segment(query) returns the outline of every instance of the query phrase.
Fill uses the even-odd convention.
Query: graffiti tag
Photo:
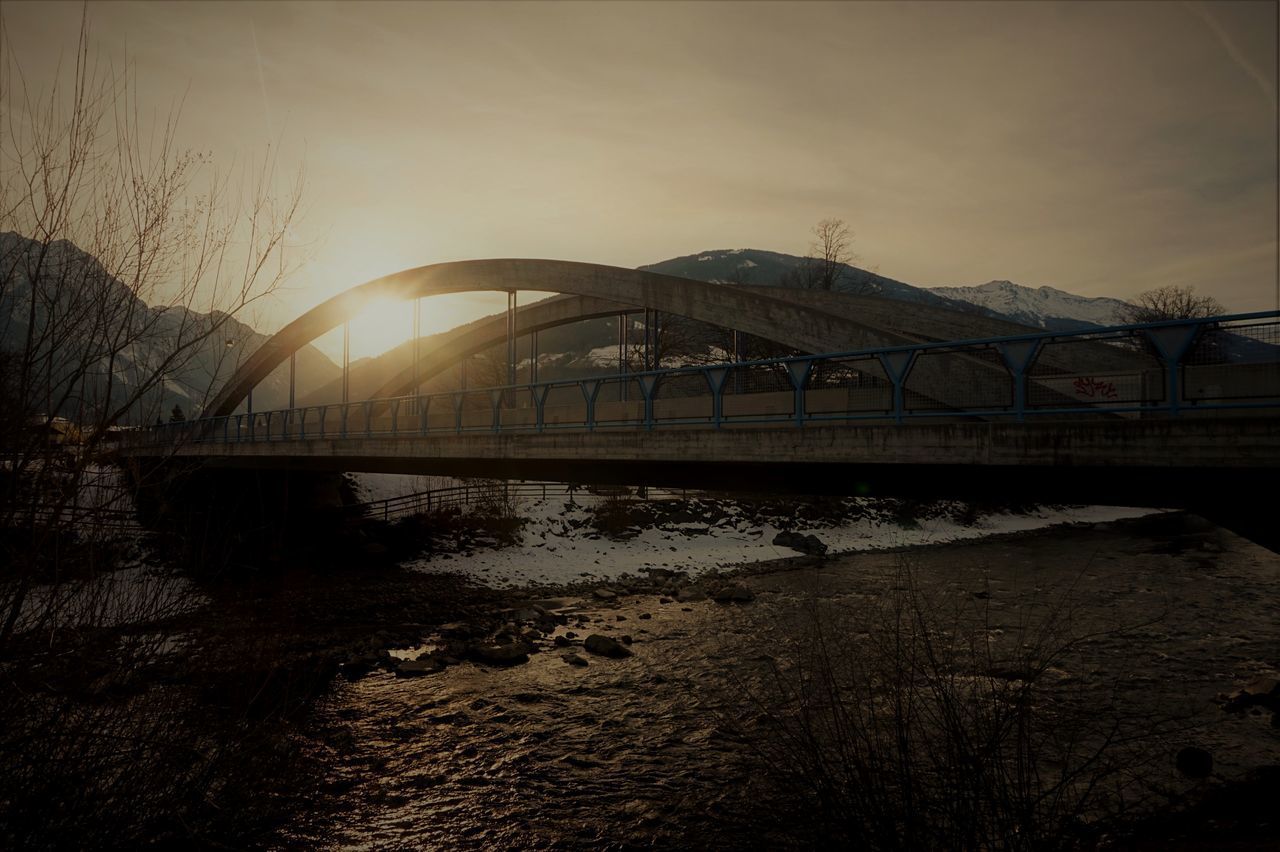
[[[1073,384],[1076,395],[1090,398],[1109,399],[1118,399],[1118,392],[1114,382],[1098,380],[1091,377],[1076,378]]]

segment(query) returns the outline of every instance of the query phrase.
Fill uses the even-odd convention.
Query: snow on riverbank
[[[348,473],[359,502],[367,502],[392,499],[431,490],[455,486],[461,484],[461,480],[448,477],[396,474],[366,473]]]
[[[423,572],[459,572],[492,587],[517,587],[530,584],[569,584],[588,580],[608,582],[624,574],[637,574],[650,567],[688,571],[691,576],[739,564],[800,555],[798,551],[771,543],[781,529],[769,523],[754,523],[736,507],[713,524],[695,521],[647,527],[628,540],[616,541],[599,535],[590,524],[592,505],[601,498],[579,497],[571,508],[562,497],[534,501],[520,507],[520,514],[527,519],[518,544],[459,555],[439,555],[410,562],[407,566]],[[1087,506],[1043,507],[1026,514],[991,514],[979,516],[971,526],[945,517],[925,518],[903,525],[888,519],[884,513],[868,512],[866,516],[836,526],[793,529],[803,534],[814,534],[835,553],[934,544],[1044,528],[1062,524],[1107,522],[1149,514],[1154,510],[1142,508]]]
[[[157,621],[192,612],[209,603],[209,598],[198,590],[190,579],[147,565],[135,558],[119,569],[55,585],[40,585],[32,588],[14,627],[19,634],[40,625],[65,629],[84,626],[102,628]]]

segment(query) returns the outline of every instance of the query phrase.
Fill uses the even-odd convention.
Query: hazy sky
[[[265,324],[275,326],[336,292],[383,273],[442,260],[510,256],[545,257],[633,266],[712,248],[753,247],[801,254],[814,221],[835,215],[851,223],[862,265],[916,285],[977,284],[996,278],[1122,298],[1159,284],[1194,284],[1236,311],[1277,307],[1276,3],[598,3],[90,3],[93,45],[114,62],[134,62],[141,101],[162,111],[184,97],[180,140],[225,161],[258,157],[273,142],[289,170],[306,164],[305,218],[296,231],[308,260]],[[70,58],[79,25],[81,4],[4,3],[7,45],[35,85],[47,85],[59,54]],[[474,310],[459,302],[438,317],[442,323]]]

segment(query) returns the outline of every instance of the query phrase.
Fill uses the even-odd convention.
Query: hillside
[[[801,257],[756,249],[718,249],[670,259],[638,268],[648,271],[705,281],[758,286],[773,286],[786,285],[788,276],[804,261]],[[975,305],[962,299],[958,300],[898,281],[861,268],[846,265],[845,277],[836,289],[847,292],[926,304],[969,312],[989,313],[985,307]]]
[[[50,244],[45,258],[40,259],[41,244],[12,232],[0,233],[0,349],[16,360],[33,340],[31,362],[40,366],[43,397],[27,402],[36,413],[56,408],[52,413],[83,422],[89,410],[120,406],[132,396],[132,389],[149,380],[170,359],[159,387],[149,391],[126,412],[125,424],[153,422],[158,416],[166,419],[176,404],[189,416],[197,415],[238,364],[269,338],[241,321],[217,312],[205,314],[178,307],[150,306],[135,296],[125,284],[110,275],[96,259],[65,240]],[[340,373],[340,368],[313,346],[306,347],[298,353],[298,376],[309,384],[325,383]],[[288,371],[283,367],[255,389],[255,408],[283,407],[288,401]],[[195,340],[204,338],[173,359],[176,342]]]

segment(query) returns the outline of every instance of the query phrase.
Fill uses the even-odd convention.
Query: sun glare
[[[360,313],[350,319],[350,356],[352,360],[379,355],[410,339],[413,329],[413,301],[402,301],[381,298],[370,301]]]
[[[411,339],[414,327],[413,318],[415,307],[419,313],[419,334],[428,336],[444,332],[482,317],[501,313],[506,307],[506,294],[494,292],[476,292],[436,296],[419,300],[396,300],[381,298],[372,300],[350,320],[350,357],[352,361],[368,357],[376,357]],[[336,362],[340,363],[342,354],[342,334],[340,327],[314,342]],[[520,294],[522,306],[551,294],[530,292]]]

